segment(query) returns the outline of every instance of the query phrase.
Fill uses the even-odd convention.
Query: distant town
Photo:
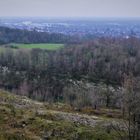
[[[83,18],[76,20],[78,19],[73,19],[63,18],[59,19],[51,18],[0,18],[0,26],[2,26],[17,29],[27,30],[31,31],[34,30],[39,32],[58,33],[64,34],[67,35],[77,35],[81,36],[90,35],[97,37],[119,37],[128,38],[133,35],[134,36],[138,38],[140,38],[140,20],[138,19],[131,20],[127,19],[125,20],[124,18],[123,20],[119,19],[81,19]]]

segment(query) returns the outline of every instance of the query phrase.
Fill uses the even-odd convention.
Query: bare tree
[[[118,123],[117,128],[116,125],[112,125],[112,128],[119,134],[120,138],[124,140],[124,139],[129,140],[140,140],[140,79],[138,78],[134,78],[132,74],[128,75],[130,76],[125,76],[123,87],[123,110],[124,116],[123,121]]]

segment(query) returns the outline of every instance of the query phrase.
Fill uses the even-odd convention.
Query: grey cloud
[[[140,0],[0,0],[0,16],[48,16],[63,17],[67,16],[67,17],[71,16],[90,17],[140,17],[140,10],[139,6],[140,4]]]

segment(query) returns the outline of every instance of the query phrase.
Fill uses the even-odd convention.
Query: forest
[[[31,30],[31,31],[28,30],[14,29],[6,27],[0,27],[0,44],[15,43],[23,43],[27,44],[36,43],[61,43],[59,44],[72,43],[77,44],[83,41],[83,40],[87,40],[91,38],[93,38],[93,36],[91,35],[81,37],[80,35],[67,35],[59,33],[53,33],[43,32],[39,32],[35,30]]]
[[[128,39],[116,38],[100,38],[77,43],[74,44],[75,40],[71,39],[71,43],[66,41],[68,37],[61,35],[53,35],[53,39],[55,39],[55,43],[61,43],[65,42],[65,47],[55,50],[45,50],[37,48],[30,50],[6,47],[0,51],[0,88],[19,95],[23,95],[35,100],[53,103],[59,102],[60,103],[68,104],[76,110],[80,111],[84,108],[88,107],[97,110],[101,108],[118,109],[121,111],[121,117],[126,119],[129,121],[128,134],[129,140],[138,140],[140,133],[140,84],[140,40],[132,36]],[[7,43],[3,46],[9,46],[6,44],[14,42],[19,43],[31,43],[50,42],[54,42],[51,38],[52,35],[45,33],[30,32],[22,31],[22,35],[20,30],[11,33],[11,30],[4,28],[0,35],[2,44]]]

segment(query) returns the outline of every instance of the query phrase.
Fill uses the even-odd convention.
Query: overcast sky
[[[0,16],[36,16],[55,17],[104,17],[140,17],[140,0],[0,0]]]

